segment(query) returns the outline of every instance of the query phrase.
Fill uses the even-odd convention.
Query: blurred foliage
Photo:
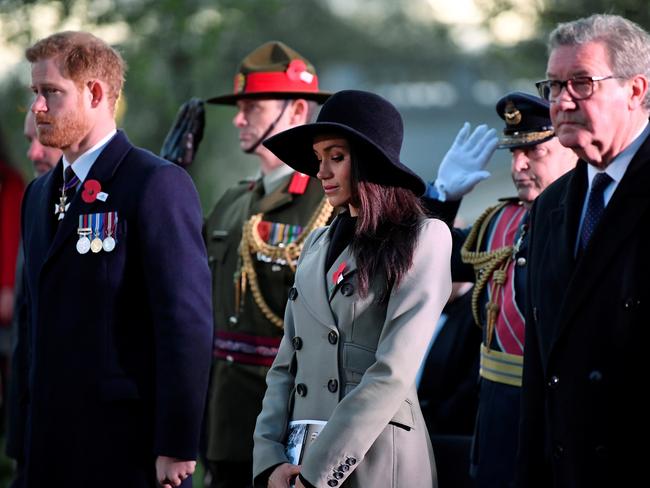
[[[345,88],[376,89],[386,83],[450,81],[468,100],[477,80],[493,80],[500,90],[513,87],[513,81],[542,78],[546,61],[545,37],[556,23],[597,12],[620,13],[650,28],[650,4],[636,0],[474,0],[485,15],[485,32],[509,28],[508,22],[496,25],[504,13],[519,12],[532,19],[526,27],[530,39],[511,46],[494,44],[475,52],[461,52],[447,27],[430,19],[428,0],[38,0],[0,0],[0,41],[24,49],[40,37],[62,29],[87,29],[112,43],[122,52],[129,66],[123,100],[124,117],[120,121],[134,143],[157,153],[181,103],[193,96],[206,98],[231,91],[233,77],[240,59],[260,44],[271,39],[282,40],[308,58],[317,67],[322,89],[333,91]],[[198,187],[205,211],[209,210],[223,190],[239,178],[256,173],[258,161],[239,152],[236,132],[230,122],[235,110],[222,106],[207,106],[206,134],[190,172]],[[24,113],[29,103],[29,66],[24,61],[13,74],[0,83],[0,105],[3,110],[2,130],[10,157],[30,175],[22,132]],[[443,121],[454,123],[449,117],[468,120],[480,116],[475,106],[467,103],[445,109],[421,111],[419,124],[431,120],[433,129]],[[495,98],[494,90],[484,96],[488,104]],[[466,32],[456,29],[455,34],[462,37]]]
[[[533,8],[535,21],[529,28],[537,34],[530,39],[509,47],[491,46],[482,59],[487,60],[495,67],[495,74],[503,73],[507,76],[517,76],[543,78],[545,73],[547,53],[546,42],[549,34],[558,23],[570,21],[597,13],[616,14],[628,18],[650,32],[650,3],[636,0],[532,0],[528,3],[517,0],[474,0],[486,16],[485,22],[488,27],[502,12],[519,11],[523,8]]]
[[[113,26],[114,30],[127,29],[128,33],[116,46],[123,54],[129,66],[124,93],[125,113],[122,123],[133,143],[157,152],[181,103],[192,96],[208,97],[231,91],[233,77],[239,62],[246,54],[262,43],[272,39],[282,40],[312,61],[321,76],[321,89],[334,89],[323,85],[323,71],[353,73],[348,82],[362,87],[371,82],[408,80],[431,77],[431,66],[445,66],[455,51],[443,28],[436,24],[417,22],[394,1],[375,0],[374,15],[361,15],[350,18],[340,17],[321,0],[96,0],[71,0],[48,2],[4,0],[0,12],[11,19],[9,31],[1,34],[8,40],[24,48],[40,37],[33,15],[45,4],[56,6],[60,17],[50,32],[68,28],[70,17],[81,18],[81,23],[72,27],[90,30],[101,37],[107,26]],[[242,155],[238,149],[236,132],[229,124],[235,111],[228,107],[208,106],[206,136],[200,147],[197,159],[190,169],[207,210],[225,188],[243,175],[255,173],[258,164],[256,159]],[[6,115],[3,125],[15,161],[24,161],[24,144],[21,137],[23,113],[29,102],[28,75],[24,72],[7,80],[0,88],[3,107],[8,100],[15,106],[3,111]]]

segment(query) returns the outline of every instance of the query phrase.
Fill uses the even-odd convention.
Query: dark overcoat
[[[647,396],[647,352],[650,336],[648,321],[650,310],[650,254],[648,250],[650,226],[650,141],[646,139],[634,157],[611,199],[585,251],[577,258],[574,252],[581,212],[587,189],[587,164],[583,161],[545,190],[536,201],[531,214],[532,233],[529,250],[528,299],[520,445],[519,484],[525,487],[583,487],[638,486],[637,481],[647,478],[647,448],[643,448],[650,425]]]
[[[24,281],[29,320],[19,337],[14,372],[20,407],[9,441],[11,453],[19,459],[23,475],[20,487],[62,486],[79,488],[116,486],[155,487],[154,460],[159,455],[195,460],[208,378],[212,333],[209,267],[201,234],[202,218],[197,193],[188,175],[180,168],[130,144],[121,130],[112,138],[93,165],[86,180],[97,180],[108,198],[87,203],[76,193],[62,223],[55,222],[54,206],[61,184],[62,164],[31,184],[25,195],[22,226],[25,258]],[[117,212],[116,245],[114,251],[80,254],[76,248],[80,215]]]

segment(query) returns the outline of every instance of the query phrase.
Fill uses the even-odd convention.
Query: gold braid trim
[[[253,261],[253,255],[260,253],[271,259],[272,262],[284,261],[295,274],[295,262],[299,257],[307,237],[314,229],[327,225],[334,209],[324,197],[307,225],[293,242],[287,244],[281,243],[276,246],[269,244],[262,239],[259,233],[258,227],[263,217],[262,213],[254,215],[243,225],[242,238],[239,250],[241,259],[241,271],[235,278],[235,295],[237,301],[235,305],[237,315],[244,302],[247,284],[249,286],[251,293],[256,304],[265,317],[278,328],[283,328],[283,319],[274,313],[267,304],[261,292]]]
[[[513,257],[514,246],[506,246],[490,251],[480,251],[489,225],[494,216],[511,202],[504,202],[487,209],[481,214],[473,226],[461,249],[461,258],[464,263],[473,265],[476,275],[476,282],[472,294],[472,311],[475,322],[481,327],[479,308],[479,301],[481,293],[486,287],[491,277],[495,278],[491,292],[493,297],[497,296],[498,288],[503,286],[506,277],[505,272],[509,262]],[[491,300],[486,305],[487,320],[486,345],[489,349],[499,311],[499,305]]]

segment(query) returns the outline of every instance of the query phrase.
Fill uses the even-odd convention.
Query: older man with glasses
[[[518,473],[519,487],[588,487],[637,486],[646,474],[646,450],[637,447],[650,426],[648,404],[643,385],[647,384],[645,350],[649,342],[648,311],[650,304],[650,254],[647,250],[650,231],[650,155],[649,124],[650,35],[635,23],[615,15],[596,15],[559,25],[550,35],[547,80],[537,83],[540,95],[549,101],[551,118],[561,144],[574,150],[580,159],[576,168],[555,182],[536,201],[531,212],[531,232],[529,248],[528,296]]]

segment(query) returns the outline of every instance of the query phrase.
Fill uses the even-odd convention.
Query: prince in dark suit
[[[156,479],[164,486],[191,486],[206,391],[212,338],[209,271],[201,233],[202,217],[196,191],[185,171],[131,145],[124,133],[115,130],[114,107],[123,82],[123,62],[118,53],[96,37],[83,32],[65,32],[43,39],[27,50],[27,58],[32,64],[33,111],[36,117],[39,141],[63,149],[63,157],[56,168],[33,182],[25,194],[22,226],[25,258],[24,281],[29,320],[18,341],[14,383],[20,396],[20,422],[12,428],[8,451],[19,460],[20,471],[16,487],[62,486],[83,488],[116,486],[155,487]]]
[[[551,33],[547,80],[538,83],[540,94],[551,102],[550,114],[560,143],[573,149],[581,159],[576,168],[555,182],[536,200],[531,213],[531,236],[529,248],[528,301],[520,431],[519,485],[523,487],[584,487],[639,486],[647,476],[647,448],[641,447],[650,429],[647,395],[647,349],[650,338],[648,319],[650,308],[650,254],[647,249],[650,236],[650,141],[648,81],[650,77],[650,36],[636,24],[614,15],[597,15],[560,25]]]

